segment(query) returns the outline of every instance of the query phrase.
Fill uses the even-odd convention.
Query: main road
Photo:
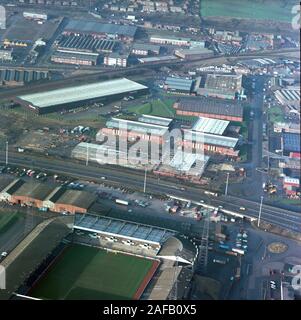
[[[103,182],[102,177],[105,176],[108,182],[114,183],[118,185],[122,185],[135,190],[143,190],[144,178],[144,173],[139,171],[116,167],[96,165],[91,165],[87,166],[80,162],[76,162],[72,160],[63,160],[30,156],[30,157],[23,154],[14,153],[9,155],[9,164],[21,167],[31,168],[72,177],[79,179],[88,181]],[[198,202],[202,199],[207,204],[215,207],[222,206],[226,210],[243,214],[257,218],[259,213],[259,203],[230,196],[208,196],[201,187],[191,186],[179,187],[179,182],[161,179],[150,174],[147,178],[147,193],[156,194],[172,195],[176,197],[187,199]],[[274,207],[264,204],[262,210],[261,219],[267,222],[292,231],[301,232],[301,214],[299,213]],[[5,156],[5,152],[0,152],[0,158],[4,162]],[[239,210],[243,206],[246,210]]]

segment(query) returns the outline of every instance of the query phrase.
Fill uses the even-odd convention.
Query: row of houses
[[[86,213],[96,200],[96,196],[90,193],[84,191],[72,190],[60,186],[58,187],[51,187],[46,184],[33,181],[27,182],[21,179],[16,179],[7,185],[0,193],[0,200],[8,203],[23,206],[27,206],[37,208],[44,211],[50,211],[60,213],[69,213],[73,214],[78,213]]]

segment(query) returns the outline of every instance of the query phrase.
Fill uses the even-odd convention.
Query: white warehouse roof
[[[100,82],[84,85],[66,88],[31,94],[20,96],[18,98],[27,102],[34,106],[41,108],[81,101],[109,96],[119,94],[140,90],[147,89],[147,87],[128,79],[124,78],[121,78],[108,81]]]
[[[193,130],[195,131],[207,133],[219,135],[223,135],[226,129],[230,122],[230,121],[215,119],[203,117],[199,117],[199,118],[194,125],[192,129]]]

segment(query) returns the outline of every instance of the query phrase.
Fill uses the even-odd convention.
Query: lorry
[[[129,202],[125,200],[117,199],[115,199],[115,203],[127,206],[129,205]]]

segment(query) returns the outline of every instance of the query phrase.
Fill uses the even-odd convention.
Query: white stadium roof
[[[223,135],[226,129],[230,122],[230,121],[215,119],[203,117],[199,117],[199,118],[192,128],[192,130],[196,131],[201,132],[219,135]]]
[[[27,102],[34,106],[41,108],[81,101],[115,95],[134,91],[139,90],[147,89],[147,87],[128,79],[124,78],[117,79],[90,84],[66,88],[31,94],[20,96],[18,98]]]

